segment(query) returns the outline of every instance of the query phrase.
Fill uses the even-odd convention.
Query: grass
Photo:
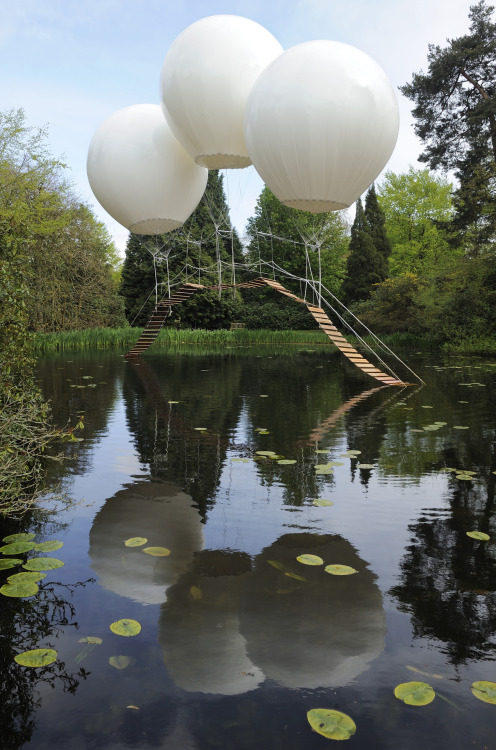
[[[447,354],[466,355],[496,356],[496,338],[488,336],[478,336],[474,335],[447,342],[442,345],[442,351]]]

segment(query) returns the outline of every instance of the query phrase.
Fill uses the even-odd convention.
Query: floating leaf
[[[477,681],[472,684],[471,689],[475,697],[482,701],[487,702],[492,704],[496,704],[496,683],[488,681]]]
[[[477,540],[487,541],[490,540],[490,536],[487,534],[483,532],[477,531],[468,531],[470,532],[466,532],[467,536]]]
[[[462,430],[469,429],[469,427],[468,426],[456,425],[452,427],[454,428],[452,429]]]
[[[120,619],[120,620],[113,622],[110,626],[111,631],[118,635],[129,637],[134,636],[140,633],[141,629],[140,623],[133,619]]]
[[[153,547],[148,547],[143,549],[143,552],[149,555],[158,557],[170,555],[171,551],[168,548],[157,546]]]
[[[316,469],[324,469],[331,468],[331,463],[329,462],[325,464],[315,464],[314,467]]]
[[[169,400],[168,403],[171,404],[175,404],[179,403],[179,401],[173,400]]]
[[[315,472],[316,475],[329,475],[333,474],[333,469],[329,467],[321,469],[316,469]]]
[[[341,575],[339,576],[347,575],[351,575],[358,572],[357,570],[349,566],[341,564],[330,564],[325,567],[325,571],[333,575]]]
[[[0,559],[0,570],[3,570],[12,568],[19,564],[22,564],[23,560],[21,559],[13,558],[9,558],[11,559],[3,559],[5,560]]]
[[[440,426],[444,426],[447,425],[447,422],[439,421],[437,421],[432,424],[436,424]]]
[[[279,570],[284,571],[286,570],[286,566],[282,563],[278,561],[274,560],[267,560],[267,563],[273,567]]]
[[[349,449],[347,452],[347,454],[354,455],[358,455],[362,453],[362,451],[358,450]]]
[[[456,479],[464,481],[471,481],[473,480],[473,476],[469,474],[457,473],[455,476]]]
[[[260,394],[260,397],[263,398],[268,398],[268,394]]]
[[[357,468],[364,469],[371,469],[375,468],[375,465],[371,464],[359,463],[357,464]]]
[[[306,582],[307,579],[306,578],[295,573],[289,572],[290,571],[286,572],[283,574],[291,578],[293,578],[300,581]]]
[[[131,662],[131,657],[124,655],[120,655],[114,656],[109,657],[109,665],[117,669],[121,670],[126,668]]]
[[[4,584],[0,589],[0,593],[6,596],[22,598],[23,597],[31,597],[38,593],[39,589],[37,585],[34,581],[29,580],[27,581],[16,581],[18,582]]]
[[[295,464],[296,462],[296,460],[290,459],[281,459],[276,462],[279,464],[286,465]]]
[[[200,431],[205,431],[208,429],[205,427],[196,427],[192,429],[195,429],[193,430]]]
[[[78,640],[78,643],[87,643],[93,645],[99,645],[103,642],[101,638],[94,636],[88,636],[82,638]]]
[[[146,543],[147,543],[148,539],[143,537],[135,537],[127,539],[124,543],[126,547],[136,547],[141,546]]]
[[[394,690],[395,697],[409,705],[422,706],[431,703],[435,697],[435,692],[431,686],[424,682],[413,681],[399,684]]]
[[[63,546],[63,542],[55,540],[49,540],[38,544],[34,547],[35,551],[40,552],[51,552],[56,551]]]
[[[430,405],[421,405],[421,408],[428,409],[434,408]]]
[[[337,467],[344,466],[344,464],[343,462],[335,461],[331,461],[330,463],[329,461],[329,466],[333,467]]]
[[[413,666],[407,665],[406,664],[406,669],[407,669],[421,675],[430,677],[438,679],[444,679],[442,675],[428,673],[421,670]]]
[[[21,572],[16,574],[10,575],[7,579],[8,584],[12,585],[15,584],[30,581],[36,582],[46,577],[45,573],[35,571],[33,572]]]
[[[27,561],[22,567],[28,570],[35,571],[56,569],[65,565],[61,560],[54,558],[46,557],[44,558],[34,558]]]
[[[314,453],[321,454],[328,454],[329,452],[329,450],[327,449],[319,449],[314,451],[316,452]]]
[[[266,430],[259,430],[259,434],[263,435],[268,434],[270,434],[270,431]]]
[[[231,461],[234,462],[238,462],[249,463],[250,461],[250,459],[246,458],[242,458],[236,457],[238,458],[231,458]]]
[[[17,541],[6,545],[0,548],[0,552],[4,555],[13,555],[22,554],[35,548],[36,543],[31,541]]]
[[[190,593],[193,599],[199,601],[197,600],[201,600],[203,597],[203,593],[200,587],[194,585],[190,587]]]
[[[29,541],[35,538],[35,533],[15,533],[4,537],[2,541],[6,543],[12,542],[23,541]]]
[[[262,451],[255,451],[256,455],[265,456],[274,456],[277,454],[273,451],[266,451],[260,450]]]
[[[318,499],[314,499],[313,504],[314,506],[323,507],[333,506],[334,503],[330,500],[322,498],[316,498]]]
[[[52,649],[36,649],[32,650],[29,650],[15,656],[14,659],[19,665],[30,667],[41,667],[46,666],[56,661],[58,655],[56,650]]]
[[[302,564],[314,566],[323,565],[324,562],[322,558],[316,555],[310,554],[303,554],[295,558]]]
[[[337,740],[346,740],[356,733],[356,724],[349,716],[336,710],[321,708],[312,709],[307,712],[307,719],[314,731],[327,738]]]

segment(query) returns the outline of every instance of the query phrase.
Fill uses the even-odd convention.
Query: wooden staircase
[[[234,285],[220,285],[221,289],[260,287],[267,286],[292,299],[296,302],[304,304],[318,324],[334,345],[355,365],[364,372],[385,385],[405,386],[410,385],[384,372],[371,363],[358,352],[345,338],[334,325],[323,309],[319,308],[290,292],[277,281],[260,277],[251,281]],[[172,306],[188,300],[197,290],[218,289],[219,285],[205,286],[200,284],[184,283],[171,297],[163,299],[158,303],[141,335],[131,350],[123,356],[130,359],[137,357],[149,348],[155,340],[166,319],[171,313]]]

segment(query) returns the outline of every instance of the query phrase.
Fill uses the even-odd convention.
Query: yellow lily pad
[[[420,706],[426,705],[432,702],[435,697],[435,692],[431,686],[424,682],[413,681],[399,684],[394,690],[395,697],[409,705]]]
[[[324,562],[322,558],[316,555],[310,554],[302,554],[296,558],[298,562],[306,565],[315,566],[323,565]]]
[[[35,538],[35,533],[14,533],[3,538],[3,542],[7,543],[21,541],[30,541]]]
[[[15,656],[14,659],[19,665],[30,667],[41,667],[46,666],[56,661],[58,655],[56,650],[52,649],[36,649],[32,650],[29,650]]]
[[[330,574],[335,575],[343,576],[344,575],[351,575],[357,573],[358,571],[350,566],[345,565],[341,564],[330,564],[325,567],[325,571]]]
[[[488,681],[477,681],[472,684],[471,689],[475,697],[482,701],[493,704],[496,704],[496,683]]]
[[[58,568],[64,566],[64,564],[61,560],[54,558],[47,557],[45,558],[34,558],[26,562],[23,566],[26,570],[36,571],[45,570],[49,570]]]
[[[318,498],[313,500],[313,504],[314,506],[323,507],[333,506],[334,503],[330,500],[323,498]]]
[[[147,543],[148,539],[143,537],[134,537],[128,539],[124,541],[125,546],[130,547],[137,547]]]
[[[133,619],[128,619],[124,618],[114,622],[109,626],[112,632],[118,635],[129,637],[134,636],[140,633],[141,629],[141,624]]]
[[[82,638],[78,640],[78,643],[87,643],[93,645],[98,645],[102,644],[103,640],[99,637],[93,636],[88,636]]]
[[[36,543],[28,540],[22,540],[10,543],[0,548],[0,552],[4,555],[15,555],[22,554],[35,548]]]
[[[15,567],[20,564],[22,564],[23,560],[22,559],[14,558],[8,558],[4,560],[0,559],[0,570],[4,570],[9,569]]]
[[[307,720],[314,731],[327,738],[337,740],[347,740],[356,733],[356,724],[349,716],[336,710],[321,708],[312,709],[307,712]]]
[[[113,656],[109,657],[109,665],[119,670],[125,669],[131,662],[131,657],[124,655],[119,655],[117,656]]]
[[[170,555],[171,551],[168,548],[157,546],[153,547],[148,547],[143,549],[143,552],[149,555],[159,557],[166,556]]]
[[[38,543],[34,548],[35,551],[40,552],[51,552],[56,551],[63,546],[63,542],[56,540],[49,540],[44,542]]]
[[[30,581],[17,581],[13,583],[5,583],[0,589],[0,594],[11,597],[21,598],[34,596],[40,589],[34,581],[28,580]]]
[[[487,534],[483,532],[477,531],[468,531],[470,532],[466,532],[467,536],[468,536],[474,539],[482,541],[486,541],[490,540],[490,536]]]

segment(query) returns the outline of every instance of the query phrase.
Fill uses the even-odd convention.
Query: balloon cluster
[[[329,40],[305,42],[285,51],[271,33],[253,20],[233,15],[215,15],[194,22],[175,39],[164,60],[160,84],[162,105],[142,104],[119,109],[99,126],[91,142],[87,163],[88,178],[95,197],[112,217],[131,231],[142,234],[161,234],[180,227],[198,205],[206,186],[208,169],[242,168],[253,164],[264,182],[284,205],[317,213],[347,208],[368,188],[385,166],[395,146],[399,127],[398,108],[394,92],[383,70],[365,53],[349,45]]]

